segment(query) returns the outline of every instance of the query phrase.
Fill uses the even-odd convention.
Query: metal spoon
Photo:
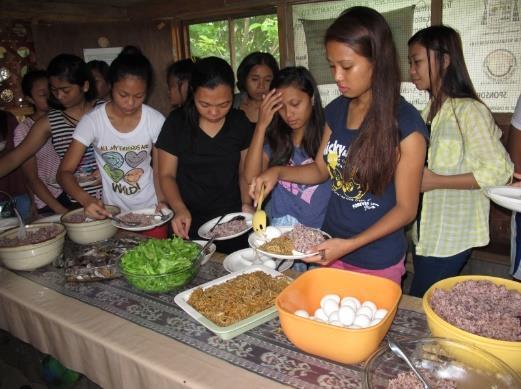
[[[106,216],[110,219],[122,225],[126,225],[130,227],[135,227],[140,225],[140,223],[139,222],[125,221],[116,216]]]
[[[15,207],[13,203],[13,209],[18,219],[19,225],[19,227],[17,231],[17,238],[20,240],[25,240],[27,237],[27,233],[26,226],[17,209],[16,206]]]
[[[405,361],[421,382],[423,385],[424,389],[429,389],[431,388],[424,376],[419,372],[408,357],[404,352],[397,342],[395,341],[388,335],[387,338],[389,346],[392,352],[400,358]]]

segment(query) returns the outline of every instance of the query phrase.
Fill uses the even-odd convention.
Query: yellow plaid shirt
[[[481,188],[509,183],[513,173],[513,164],[500,141],[501,131],[495,123],[488,108],[475,100],[467,98],[446,99],[431,124],[431,133],[428,154],[428,168],[436,174],[445,175],[457,175],[471,172]],[[488,199],[481,190],[438,189],[424,193],[418,242],[417,225],[413,229],[413,240],[416,245],[416,253],[423,256],[448,257],[473,247],[485,246],[489,241],[489,212],[490,204]],[[421,113],[426,120],[430,104]]]

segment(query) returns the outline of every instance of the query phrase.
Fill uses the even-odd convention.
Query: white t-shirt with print
[[[151,165],[152,151],[165,119],[161,113],[143,103],[140,121],[135,129],[127,133],[120,132],[114,128],[109,119],[106,110],[106,103],[104,105],[84,116],[77,125],[73,138],[87,147],[92,144],[94,148],[97,164],[102,177],[104,203],[118,206],[123,212],[128,211],[155,207],[157,200],[153,179],[153,173]]]

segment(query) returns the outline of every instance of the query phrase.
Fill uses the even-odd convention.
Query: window
[[[227,60],[235,71],[244,57],[250,53],[256,51],[269,52],[279,61],[278,23],[276,14],[264,15],[224,20],[189,25],[190,55],[198,57],[216,56]]]

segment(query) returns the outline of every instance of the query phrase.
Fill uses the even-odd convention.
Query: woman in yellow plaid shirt
[[[513,175],[513,164],[500,141],[501,131],[495,123],[490,111],[477,96],[465,64],[460,35],[453,29],[446,26],[431,26],[416,33],[409,40],[409,59],[411,80],[419,90],[427,90],[431,98],[422,115],[431,133],[426,165],[422,181],[423,203],[413,238],[415,244],[414,263],[414,275],[410,294],[421,297],[430,286],[439,280],[458,275],[470,256],[472,248],[487,245],[489,241],[489,201],[481,191],[483,187],[506,184]]]

